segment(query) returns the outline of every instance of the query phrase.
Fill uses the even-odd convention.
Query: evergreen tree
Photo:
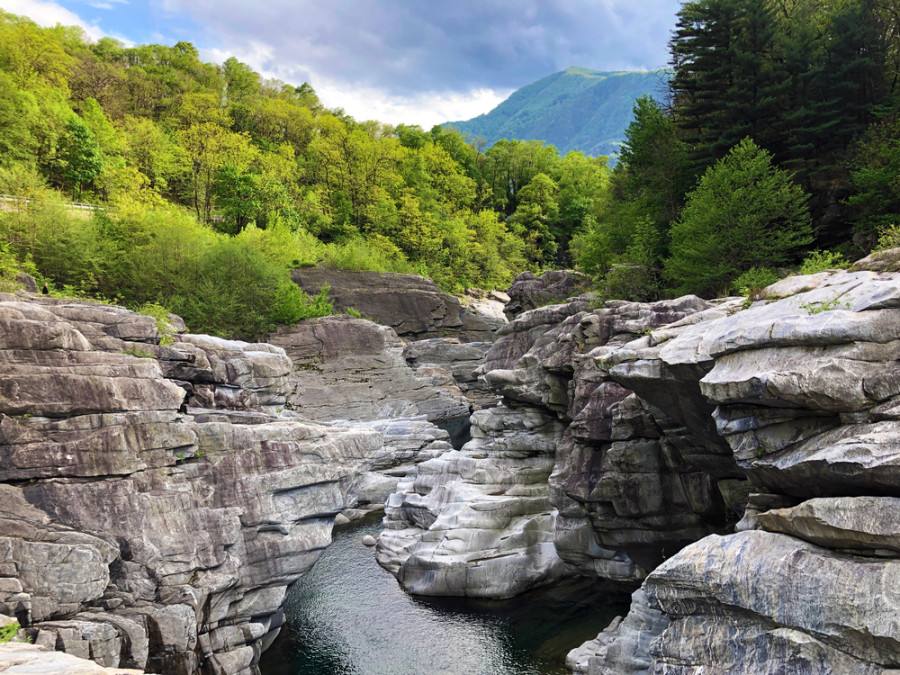
[[[680,293],[693,292],[707,297],[726,294],[731,282],[752,267],[773,267],[787,263],[794,249],[812,242],[809,212],[807,206],[808,195],[792,182],[788,173],[773,166],[771,155],[747,138],[734,147],[727,156],[708,169],[690,196],[680,217],[671,230],[671,257],[666,263],[666,275]]]

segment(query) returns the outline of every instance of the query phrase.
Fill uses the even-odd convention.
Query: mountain
[[[484,137],[489,145],[501,139],[542,140],[554,145],[562,155],[572,149],[592,156],[613,154],[624,137],[624,131],[631,120],[633,101],[646,93],[660,101],[666,96],[666,86],[670,71],[666,69],[635,72],[605,72],[576,67],[572,68],[550,75],[519,89],[493,110],[470,120],[444,123],[466,135]]]

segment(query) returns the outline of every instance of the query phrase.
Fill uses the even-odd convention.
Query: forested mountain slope
[[[521,88],[490,112],[466,121],[450,122],[445,124],[468,136],[484,137],[490,145],[501,139],[542,140],[556,147],[562,155],[571,150],[580,151],[591,156],[614,154],[624,137],[624,130],[631,119],[634,101],[645,94],[660,100],[666,99],[669,71],[664,69],[645,72],[603,72],[575,66],[543,78]]]

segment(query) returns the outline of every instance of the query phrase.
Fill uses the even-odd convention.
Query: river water
[[[311,571],[292,588],[285,605],[287,625],[259,664],[263,675],[538,675],[567,673],[564,664],[566,652],[600,632],[614,616],[627,612],[629,597],[621,595],[612,596],[587,581],[568,582],[503,601],[489,601],[412,597],[376,563],[373,550],[360,543],[364,535],[380,533],[380,518],[371,518],[335,531],[334,541]]]

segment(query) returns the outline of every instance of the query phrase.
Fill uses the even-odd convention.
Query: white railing
[[[95,205],[83,203],[68,202],[64,202],[62,206],[76,210],[92,211],[99,210],[106,210],[106,206]],[[31,203],[33,200],[29,198],[17,196],[5,195],[0,195],[0,202],[25,203]]]

